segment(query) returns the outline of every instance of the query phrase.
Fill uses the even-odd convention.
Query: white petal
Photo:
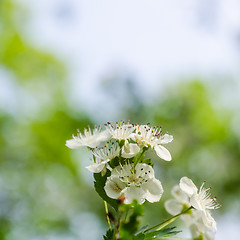
[[[180,217],[188,227],[194,224],[195,224],[196,221],[195,220],[192,214],[184,214],[180,216]]]
[[[131,169],[133,168],[133,165],[127,164],[126,165],[120,166],[115,167],[112,171],[111,176],[115,176],[119,177],[120,175],[120,177],[130,175],[128,176],[132,175]]]
[[[155,150],[157,155],[162,159],[167,161],[171,161],[172,160],[170,152],[164,147],[160,145],[155,145],[154,147],[154,151]]]
[[[201,211],[205,210],[202,205],[201,202],[202,201],[199,196],[198,194],[193,194],[190,199],[190,204],[196,209]]]
[[[97,137],[97,141],[100,142],[106,141],[111,137],[111,133],[110,135],[109,131],[105,130],[101,132],[100,132],[98,136]]]
[[[164,204],[165,208],[169,214],[170,213],[172,215],[174,215],[179,214],[182,210],[183,206],[178,201],[174,199],[169,199],[171,200],[167,200]]]
[[[131,143],[127,145],[124,145],[122,155],[122,157],[126,158],[130,158],[135,156],[140,150],[139,146],[136,144]]]
[[[163,193],[163,190],[161,182],[157,179],[153,178],[151,180],[150,178],[147,182],[142,184],[141,187],[144,190],[146,194],[145,198],[150,202],[158,202],[160,199]]]
[[[115,199],[119,198],[122,194],[122,190],[126,187],[126,184],[121,181],[118,177],[111,177],[113,176],[109,177],[108,178],[104,187],[104,189],[108,197]]]
[[[136,172],[136,176],[138,177],[140,176],[145,179],[149,179],[154,178],[154,170],[151,166],[144,163],[139,163],[141,164],[137,164],[135,168]]]
[[[83,146],[80,142],[75,139],[70,139],[72,140],[67,140],[65,145],[69,148],[71,149],[75,149]]]
[[[189,203],[189,199],[188,195],[184,192],[183,192],[179,186],[180,185],[176,185],[172,188],[171,193],[176,200],[183,204],[190,205]]]
[[[172,142],[173,138],[173,136],[171,135],[165,134],[159,138],[157,142],[159,144],[166,144],[170,142]]]
[[[209,211],[204,211],[202,217],[202,219],[204,223],[206,226],[211,228],[215,230],[217,230],[216,222],[212,216],[211,215]]]
[[[203,235],[204,235],[204,240],[214,240],[215,239],[215,235],[212,231],[208,229],[208,230],[205,231]]]
[[[90,172],[97,173],[101,172],[104,168],[107,162],[111,161],[110,160],[107,160],[103,161],[99,163],[94,163],[86,167]]]
[[[198,225],[196,224],[186,224],[189,228],[191,232],[192,237],[195,239],[195,238],[199,239],[203,239],[202,238],[199,238],[200,233],[198,227]],[[204,239],[205,240],[205,237]]]
[[[197,188],[195,185],[192,181],[192,180],[186,177],[182,177],[180,181],[180,184],[179,185],[181,189],[182,190],[187,194],[190,196],[193,196],[191,195],[196,194],[198,189]]]
[[[137,200],[139,204],[140,204],[144,203],[145,199],[145,192],[139,187],[133,186],[132,186],[125,188],[123,191],[123,193],[125,197],[125,199],[124,203],[127,204],[133,203],[132,202],[133,200]]]

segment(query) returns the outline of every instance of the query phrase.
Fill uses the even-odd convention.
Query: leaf
[[[104,188],[107,178],[108,177],[112,174],[111,173],[108,169],[106,173],[103,177],[101,173],[94,173],[94,177],[95,181],[94,182],[94,186],[96,191],[102,199],[108,203],[117,211],[118,209],[118,201],[114,199],[110,198],[107,196],[105,191]]]
[[[106,233],[106,236],[103,236],[104,240],[114,240],[114,230],[109,229]]]
[[[138,234],[132,238],[134,239],[132,240],[144,240],[145,238],[145,234],[144,233],[140,233]]]
[[[143,239],[148,240],[155,239],[157,237],[159,238],[160,237],[173,236],[179,233],[180,232],[182,231],[172,231],[177,227],[170,227],[172,228],[168,228],[154,231],[153,232],[145,233],[145,238]]]
[[[150,158],[146,158],[148,159],[144,159],[140,162],[143,163],[144,163],[153,167],[153,165]]]
[[[148,225],[143,226],[141,229],[138,230],[136,234],[142,233],[143,231],[147,229]]]

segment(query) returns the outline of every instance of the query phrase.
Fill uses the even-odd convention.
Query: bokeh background
[[[189,176],[198,186],[206,179],[206,185],[213,187],[212,194],[217,196],[222,208],[213,213],[218,223],[217,240],[229,239],[238,240],[240,236],[240,105],[240,2],[236,0],[199,0],[166,1],[152,0],[148,1],[78,0],[0,0],[0,239],[9,240],[92,240],[101,239],[107,228],[103,203],[94,190],[92,175],[85,168],[89,163],[90,156],[85,149],[71,150],[64,146],[66,140],[78,129],[83,130],[85,126],[129,119],[140,124],[163,125],[163,131],[167,131],[174,136],[174,141],[167,146],[173,157],[172,162],[165,162],[156,158],[154,154],[148,153],[153,158],[157,178],[161,180],[165,190],[161,203],[147,204],[142,224],[155,224],[169,216],[163,208],[163,202],[170,197],[170,190],[182,176]],[[182,236],[190,237],[190,233],[186,229]]]

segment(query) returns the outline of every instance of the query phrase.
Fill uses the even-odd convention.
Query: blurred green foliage
[[[79,233],[73,228],[73,224],[81,226],[82,222],[77,222],[82,213],[88,212],[93,213],[96,219],[101,219],[106,229],[106,220],[104,214],[104,205],[94,190],[93,181],[88,181],[83,175],[84,170],[82,162],[86,156],[79,151],[71,151],[64,146],[65,142],[77,128],[81,130],[88,125],[93,124],[90,116],[80,110],[76,112],[68,106],[65,88],[69,83],[67,77],[67,70],[62,63],[50,54],[36,49],[28,43],[22,35],[19,22],[17,17],[26,14],[25,10],[8,0],[0,0],[0,63],[2,68],[14,75],[14,83],[16,87],[23,89],[39,103],[39,108],[30,118],[28,115],[19,117],[2,109],[0,113],[0,239],[14,240],[29,239],[39,236],[43,239],[48,236],[53,235],[61,236],[65,234],[73,239],[79,239]],[[193,179],[196,184],[200,185],[203,180],[207,180],[206,186],[213,186],[213,194],[217,196],[219,201],[223,206],[222,211],[228,210],[240,198],[240,142],[239,137],[232,129],[232,120],[234,113],[226,109],[216,110],[211,103],[211,93],[203,83],[197,80],[193,80],[169,89],[165,95],[157,100],[154,104],[145,104],[137,94],[133,94],[131,108],[124,108],[125,117],[133,122],[144,123],[151,122],[151,125],[161,125],[174,136],[174,141],[166,147],[172,152],[173,162],[165,162],[155,158],[156,177],[162,181],[165,191],[162,202],[152,204],[146,203],[144,222],[148,224],[158,223],[167,215],[162,207],[163,203],[170,195],[170,188],[177,183],[182,176],[187,176]],[[24,107],[20,103],[17,107],[24,113]],[[134,92],[134,85],[131,90],[127,84],[128,92]],[[154,154],[149,153],[149,157],[156,158]],[[47,95],[48,101],[42,100]],[[13,99],[16,93],[12,93]]]

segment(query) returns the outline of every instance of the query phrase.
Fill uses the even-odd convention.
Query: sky
[[[114,104],[106,103],[106,96],[101,88],[104,80],[117,75],[121,72],[132,77],[135,84],[138,88],[144,101],[152,100],[152,96],[160,95],[166,86],[190,77],[200,77],[205,78],[209,81],[214,76],[228,75],[238,79],[239,74],[240,52],[240,2],[236,0],[203,0],[199,1],[189,0],[178,1],[174,0],[152,0],[148,1],[142,0],[122,1],[104,0],[100,1],[94,0],[50,0],[35,1],[27,0],[17,0],[23,3],[29,10],[29,16],[23,27],[24,35],[32,44],[41,49],[49,51],[66,63],[69,69],[70,91],[70,101],[76,106],[83,103],[87,103],[87,108],[91,114],[99,111],[96,102],[107,104],[107,108],[114,114]]]

